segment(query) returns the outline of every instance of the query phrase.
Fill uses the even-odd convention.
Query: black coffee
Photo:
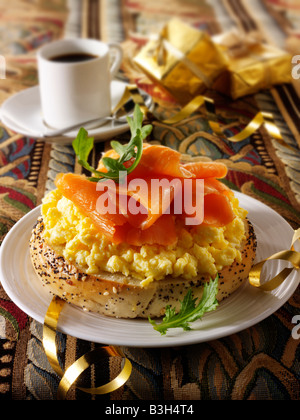
[[[91,54],[83,53],[69,53],[71,54],[66,54],[52,57],[50,60],[51,61],[59,63],[71,63],[82,62],[91,60],[95,58],[97,58],[97,56]]]

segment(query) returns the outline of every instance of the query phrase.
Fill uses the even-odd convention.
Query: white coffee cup
[[[123,56],[122,49],[119,44],[106,43],[91,39],[67,39],[52,42],[41,48],[37,53],[41,103],[44,122],[50,127],[60,129],[89,120],[108,116],[111,112],[111,81],[119,70]],[[65,59],[69,62],[61,62]]]

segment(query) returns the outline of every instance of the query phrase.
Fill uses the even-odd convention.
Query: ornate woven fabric
[[[87,37],[123,43],[125,58],[119,77],[136,84],[151,94],[157,103],[157,112],[166,117],[173,115],[179,107],[133,65],[132,58],[147,39],[148,35],[159,30],[171,17],[176,16],[212,35],[234,27],[242,28],[247,32],[258,31],[265,40],[296,53],[295,41],[300,34],[300,8],[297,1],[273,0],[153,0],[149,3],[142,0],[84,0],[80,1],[10,0],[8,9],[6,1],[0,0],[1,25],[0,50],[7,60],[7,78],[0,81],[0,102],[14,93],[37,83],[35,51],[40,45],[67,35]],[[133,364],[133,372],[125,386],[109,395],[92,396],[74,389],[69,392],[68,399],[93,399],[106,401],[121,400],[197,400],[204,399],[221,400],[230,399],[235,400],[252,399],[267,400],[286,399],[299,400],[300,394],[299,340],[292,338],[292,318],[300,313],[300,293],[298,289],[292,298],[276,313],[253,327],[222,339],[187,347],[166,349],[147,349],[121,348]],[[278,212],[296,229],[300,224],[300,153],[299,86],[296,80],[294,85],[285,85],[233,102],[211,92],[218,105],[217,112],[220,121],[227,126],[228,135],[233,135],[240,131],[259,110],[272,112],[286,142],[295,147],[295,152],[291,152],[276,143],[263,128],[241,143],[235,144],[213,137],[205,114],[200,111],[171,127],[155,120],[151,141],[171,147],[193,159],[198,157],[225,162],[229,169],[226,181],[230,187],[258,199]],[[58,172],[79,172],[71,146],[52,145],[16,134],[0,123],[0,243],[17,220],[40,203],[45,193],[54,187],[53,181]],[[7,296],[0,285],[0,399],[23,399],[44,400],[55,399],[59,380],[50,367],[41,342],[42,326],[22,312]],[[83,354],[99,345],[59,334],[59,347],[62,363],[67,367]],[[97,386],[112,379],[120,369],[120,360],[114,358],[98,364],[87,371],[82,380],[85,386]],[[108,143],[98,143],[93,157],[96,162]]]

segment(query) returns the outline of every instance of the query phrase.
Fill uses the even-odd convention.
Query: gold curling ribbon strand
[[[197,96],[184,107],[175,115],[172,118],[161,121],[166,124],[171,125],[179,122],[186,118],[192,114],[198,109],[203,106],[206,102],[207,99],[203,96]]]
[[[264,124],[264,120],[263,116],[261,112],[259,112],[246,127],[246,128],[236,135],[228,138],[229,141],[237,143],[245,140],[251,136],[253,134]]]
[[[131,97],[135,104],[138,104],[145,115],[151,115],[155,118],[159,120],[159,118],[150,111],[146,105],[142,96],[137,86],[135,85],[128,85],[125,89],[123,96],[120,101],[118,105],[115,107],[114,112],[122,107],[127,100]],[[173,117],[169,119],[161,121],[166,124],[171,125],[181,121],[189,116],[206,103],[206,101],[211,102],[210,99],[203,96],[197,96],[191,101],[180,111]]]
[[[77,388],[87,393],[101,395],[113,392],[123,386],[131,376],[132,368],[132,364],[124,355],[121,351],[114,347],[109,346],[107,347],[98,348],[82,356],[69,367],[66,371],[59,384],[57,395],[58,400],[65,399],[69,390],[81,374],[93,364],[97,362],[102,358],[109,357],[120,357],[125,358],[125,364],[120,374],[115,379],[104,385],[94,388],[85,388],[79,387]]]
[[[115,107],[112,112],[113,114],[120,110],[129,100],[130,99],[132,99],[134,103],[139,105],[143,113],[146,114],[150,112],[146,106],[143,98],[137,86],[135,85],[127,85],[125,88],[124,92],[119,102]]]
[[[285,142],[278,127],[276,126],[273,115],[269,113],[263,112],[262,113],[264,120],[265,126],[271,137],[275,138],[278,143],[294,152],[296,150],[291,146]]]
[[[291,249],[279,252],[253,266],[249,274],[249,281],[251,285],[265,291],[270,291],[274,290],[280,286],[286,279],[291,273],[294,269],[299,270],[300,268],[300,252],[294,251],[294,245],[296,241],[300,239],[300,228],[294,234],[292,242]],[[261,284],[261,275],[263,267],[266,262],[272,260],[283,260],[289,262],[293,265],[293,268],[287,268],[283,269],[280,273],[270,280],[265,283]]]
[[[171,125],[179,122],[183,120],[192,114],[198,109],[204,105],[206,105],[212,101],[211,99],[203,96],[197,96],[192,100],[179,112],[169,119],[161,121],[166,124]],[[140,106],[145,115],[149,114],[154,116],[155,119],[160,119],[152,113],[150,111],[145,104],[144,100],[139,91],[136,85],[130,85],[125,89],[124,96],[126,98],[128,98],[128,92],[131,96],[134,102]],[[123,101],[121,98],[121,104]]]
[[[264,115],[262,112],[259,112],[242,131],[234,136],[230,137],[225,137],[228,141],[236,143],[244,141],[257,131],[265,122]],[[220,126],[217,122],[213,122],[212,124],[210,121],[210,125],[213,130],[216,134],[221,135],[224,137],[224,134]]]
[[[144,100],[137,86],[135,85],[128,85],[126,88],[127,92],[129,92],[134,102],[134,103],[139,105],[144,115],[151,114],[150,110],[148,108],[145,104]]]
[[[275,138],[281,145],[291,150],[295,150],[285,142],[278,127],[275,124],[273,115],[271,113],[263,112],[258,112],[256,115],[245,128],[245,129],[236,135],[231,137],[227,137],[226,139],[231,142],[237,143],[245,140],[255,133],[258,129],[264,125],[271,137]],[[222,129],[219,123],[214,121],[208,121],[214,133],[222,137],[226,137],[225,136]],[[211,99],[210,110],[209,110],[211,114],[216,114],[215,109],[214,101]],[[208,109],[208,98],[206,98],[206,105]]]
[[[112,114],[114,114],[118,111],[128,102],[131,97],[131,95],[130,90],[126,87],[122,96],[119,102],[112,111]]]
[[[51,302],[47,311],[44,322],[43,331],[43,344],[46,354],[51,366],[58,376],[63,376],[63,372],[59,364],[57,353],[56,337],[57,325],[60,314],[65,302],[58,297],[54,297]]]
[[[57,352],[56,337],[58,320],[63,307],[66,302],[55,295],[52,300],[49,306],[45,317],[43,329],[43,344],[45,352],[50,364],[53,369],[61,379],[58,389],[57,396],[58,399],[65,399],[70,388],[81,374],[84,371],[93,364],[105,357],[122,357],[125,361],[123,369],[115,379],[108,383],[97,388],[78,388],[87,393],[94,394],[104,394],[112,392],[118,389],[125,384],[131,375],[132,369],[131,363],[117,346],[108,346],[100,347],[82,356],[71,365],[64,373],[59,364]]]

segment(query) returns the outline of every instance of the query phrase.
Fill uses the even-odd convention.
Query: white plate
[[[46,128],[43,122],[40,98],[39,85],[26,89],[8,98],[3,104],[0,110],[1,121],[10,129],[20,134],[30,137],[37,138],[50,142],[58,142],[61,144],[70,144],[77,135],[78,130],[71,131],[62,136],[53,138],[43,137]],[[89,135],[94,137],[96,142],[108,139],[125,132],[130,128],[127,122],[119,123],[112,121],[108,121],[105,125],[89,130]],[[119,81],[112,81],[111,86],[111,93],[112,109],[116,106],[122,97],[126,88],[127,84]],[[152,98],[143,91],[140,91],[147,103],[148,108],[151,108]]]
[[[219,306],[216,311],[206,314],[203,319],[192,324],[193,330],[185,332],[181,329],[170,330],[166,336],[161,336],[153,328],[147,320],[132,320],[116,319],[92,313],[88,313],[72,305],[65,305],[60,316],[58,327],[61,332],[86,340],[103,344],[150,348],[155,347],[166,347],[188,345],[213,340],[235,333],[252,326],[266,318],[279,309],[293,294],[298,286],[300,274],[295,270],[279,288],[272,292],[264,292],[251,286],[247,283],[239,289]],[[0,249],[0,279],[5,290],[12,301],[31,317],[42,323],[51,300],[51,295],[47,293],[33,270],[30,259],[28,243],[32,228],[40,213],[40,209],[36,208],[29,213],[14,226],[6,237]],[[293,235],[293,231],[289,224],[277,213],[265,205],[250,197],[237,193],[241,206],[249,210],[249,217],[254,227],[258,242],[257,262],[281,250],[290,248]],[[274,277],[286,264],[280,261],[276,261],[266,268],[266,275]]]

